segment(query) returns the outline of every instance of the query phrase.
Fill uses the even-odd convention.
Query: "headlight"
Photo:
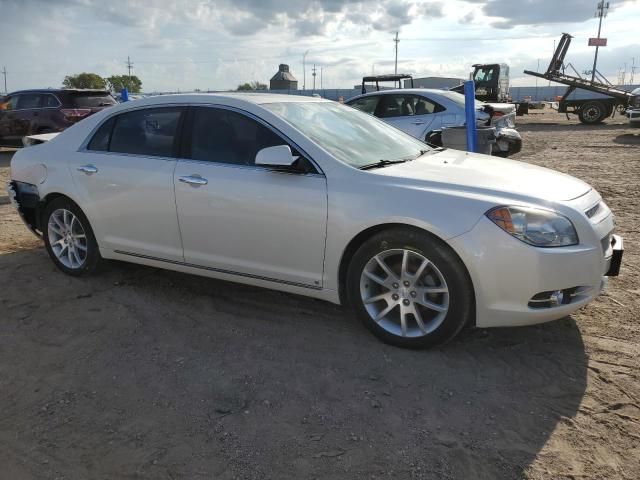
[[[502,229],[523,242],[538,247],[557,247],[574,245],[578,244],[578,237],[572,222],[564,216],[551,211],[522,207],[497,207],[487,212],[486,216]]]

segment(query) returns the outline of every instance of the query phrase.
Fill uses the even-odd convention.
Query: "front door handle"
[[[415,121],[411,123],[414,125],[423,125],[426,123],[423,121]]]
[[[198,175],[188,175],[190,176],[185,176],[179,177],[179,181],[185,183],[195,186],[199,186],[206,185],[208,184],[208,180]]]
[[[84,165],[77,168],[77,170],[86,174],[89,175],[93,174],[98,172],[98,168],[93,165],[89,164],[88,165]]]

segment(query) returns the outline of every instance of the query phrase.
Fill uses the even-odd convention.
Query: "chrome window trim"
[[[225,105],[209,104],[190,104],[190,106],[195,107],[214,108],[231,111],[248,117],[262,125],[287,143],[295,147],[314,167],[319,175],[325,176],[323,171],[307,152],[303,149],[295,142],[290,139],[287,135],[277,129],[267,122],[253,114],[239,108]],[[236,165],[242,167],[251,167],[262,170],[273,170],[263,166],[241,165]],[[203,160],[197,160],[209,163],[224,163],[222,162],[214,162]],[[186,159],[180,158],[184,160],[194,160],[192,159]]]
[[[313,158],[295,142],[286,135],[262,119],[251,113],[236,107],[209,103],[166,103],[168,104],[137,106],[112,113],[105,118],[91,130],[76,152],[125,155],[135,157],[156,158],[187,161],[203,162],[209,164],[223,164],[220,162],[215,162],[200,160],[189,159],[180,157],[165,157],[147,156],[136,154],[90,150],[87,147],[94,135],[101,126],[112,118],[122,114],[144,109],[169,108],[174,108],[203,107],[224,109],[245,115],[261,124],[292,145],[313,165],[317,172],[307,175],[316,175],[325,176],[324,172]],[[269,168],[246,165],[234,165],[238,167],[244,167],[255,168],[263,170]],[[294,173],[297,175],[303,175],[300,173]],[[180,133],[184,135],[184,131]]]
[[[130,153],[114,152],[93,150],[85,150],[84,153],[97,154],[109,155],[116,156],[122,156],[138,158],[151,159],[156,159],[166,161],[171,161],[176,162],[181,159],[177,157],[173,157],[159,156],[136,154]]]
[[[217,162],[185,158],[177,158],[173,159],[185,164],[191,164],[223,167],[228,168],[233,168],[258,171],[263,172],[267,171],[272,173],[276,173],[300,176],[307,176],[325,178],[325,174],[311,172],[309,173],[274,169],[267,166],[261,166],[240,164],[236,164],[221,162]]]
[[[164,105],[146,106],[138,106],[117,112],[113,112],[92,129],[78,149],[77,152],[110,154],[123,155],[135,157],[156,158],[176,160],[180,157],[166,157],[146,155],[128,153],[91,150],[87,148],[88,145],[99,128],[105,123],[114,117],[139,110],[147,109],[170,108],[177,108],[175,107],[183,108],[187,106],[183,104],[162,104]]]

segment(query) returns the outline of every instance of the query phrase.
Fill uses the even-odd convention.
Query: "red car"
[[[60,132],[84,118],[92,114],[117,103],[108,91],[103,90],[43,89],[41,90],[26,90],[13,92],[0,100],[0,146],[22,146],[22,140],[23,136],[46,133]]]

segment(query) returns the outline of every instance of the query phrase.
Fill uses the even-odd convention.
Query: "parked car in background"
[[[374,92],[357,96],[347,101],[346,104],[357,109],[373,115],[417,138],[432,144],[441,146],[441,128],[465,125],[465,96],[453,91],[430,89],[397,89]],[[476,102],[476,117],[478,126],[492,126],[496,128],[496,143],[492,154],[505,157],[519,152],[522,147],[522,138],[515,128],[516,107],[512,104]]]
[[[633,108],[627,109],[626,114],[629,119],[630,126],[636,126],[640,127],[640,107]],[[640,98],[640,88],[636,88],[631,92],[638,98]]]
[[[59,132],[92,114],[117,103],[108,91],[100,90],[44,89],[41,90],[26,90],[14,92],[0,100],[0,146],[10,146],[17,147],[23,145],[23,137],[30,135]]]
[[[527,325],[565,317],[600,294],[606,282],[604,275],[618,275],[622,253],[622,239],[614,234],[613,215],[596,190],[576,178],[530,164],[450,149],[435,149],[372,116],[332,101],[291,95],[226,93],[159,96],[125,103],[99,113],[45,143],[20,150],[12,158],[9,196],[27,225],[42,238],[54,265],[70,276],[93,272],[102,259],[116,259],[280,290],[350,305],[366,326],[382,340],[401,347],[428,347],[452,339],[466,324],[488,327]],[[237,302],[251,301],[249,292]]]

